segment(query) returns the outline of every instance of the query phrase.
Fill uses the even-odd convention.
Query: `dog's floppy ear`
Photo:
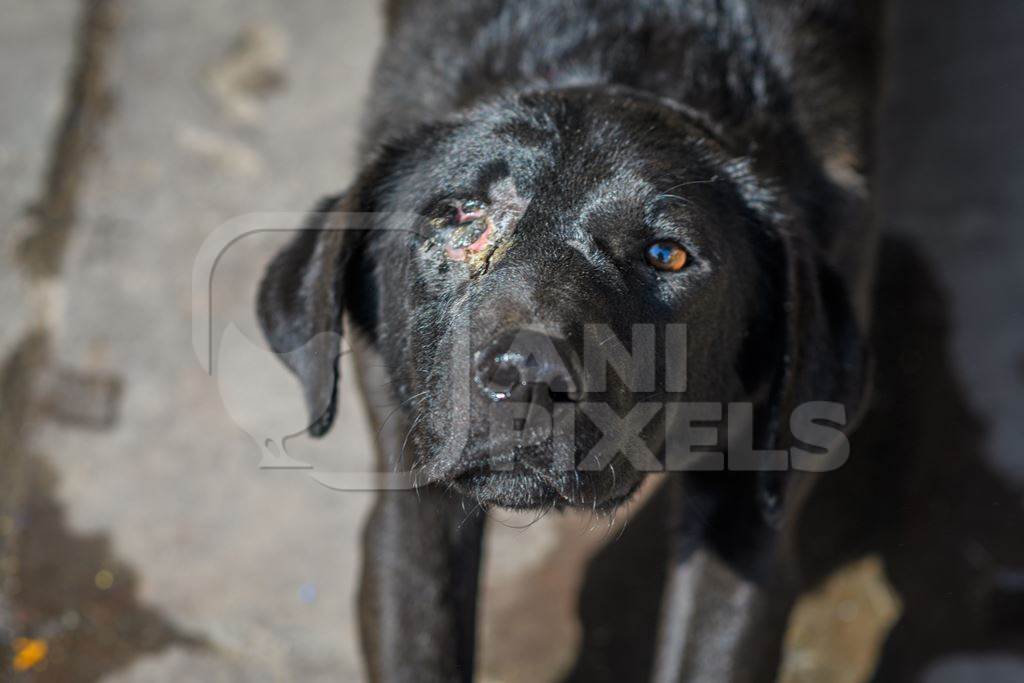
[[[793,443],[789,420],[794,410],[807,402],[826,402],[842,405],[845,410],[844,432],[854,427],[865,406],[868,381],[867,351],[853,311],[851,297],[842,279],[814,246],[801,242],[798,237],[783,231],[780,238],[785,267],[782,309],[782,332],[781,355],[770,391],[768,420],[760,440],[765,448],[789,448]],[[761,502],[766,518],[775,522],[779,516],[787,475],[782,472],[761,472]]]
[[[804,403],[818,400],[844,405],[850,426],[859,414],[866,389],[866,349],[853,311],[851,297],[842,279],[815,247],[799,243],[794,236],[782,234],[782,243],[786,261],[786,282],[783,306],[784,316],[783,359],[772,392],[776,435],[785,430],[790,411]]]
[[[352,211],[353,197],[350,193],[325,198],[318,203],[297,235],[278,253],[269,266],[259,287],[257,311],[262,330],[272,349],[298,378],[302,385],[311,421],[308,429],[313,436],[322,436],[329,428],[335,416],[339,358],[347,271],[351,267],[358,240],[357,232],[344,229],[341,218],[345,212]]]
[[[272,349],[298,378],[302,385],[311,420],[308,429],[313,436],[322,436],[330,427],[335,416],[343,319],[346,305],[356,300],[357,293],[349,291],[358,280],[357,269],[367,269],[367,236],[373,227],[379,196],[406,157],[435,127],[425,125],[403,137],[381,145],[374,157],[364,168],[347,192],[321,200],[297,235],[271,262],[260,285],[257,306],[258,319]]]

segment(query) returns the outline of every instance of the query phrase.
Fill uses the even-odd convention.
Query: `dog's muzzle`
[[[524,329],[502,334],[485,348],[477,353],[474,359],[474,378],[476,386],[485,397],[493,401],[533,402],[540,391],[545,391],[555,399],[574,400],[578,397],[578,382],[574,374],[557,348],[562,341],[538,332]]]

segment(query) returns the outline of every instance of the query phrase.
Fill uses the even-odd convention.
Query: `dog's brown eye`
[[[645,257],[648,264],[659,270],[669,272],[678,272],[687,264],[688,255],[684,248],[674,241],[668,240],[661,240],[651,244],[646,248]]]

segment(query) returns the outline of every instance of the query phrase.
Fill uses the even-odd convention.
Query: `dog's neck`
[[[762,147],[793,99],[784,74],[789,69],[775,45],[785,41],[790,29],[770,15],[769,3],[739,1],[697,0],[683,3],[660,0],[603,0],[597,5],[560,2],[556,12],[548,0],[523,0],[473,12],[453,2],[432,7],[430,25],[440,27],[441,34],[415,30],[422,22],[415,8],[393,19],[391,43],[400,49],[382,54],[381,73],[403,83],[402,93],[387,87],[374,95],[387,99],[398,120],[369,122],[371,138],[391,137],[388,130],[411,128],[417,123],[445,118],[459,109],[519,91],[576,87],[626,87],[663,97],[696,109],[742,138],[760,139]],[[408,54],[417,55],[410,74]]]

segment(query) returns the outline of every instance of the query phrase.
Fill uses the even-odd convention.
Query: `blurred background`
[[[304,469],[282,468],[265,442],[301,427],[299,388],[275,362],[268,362],[251,314],[256,281],[297,214],[352,179],[360,114],[383,23],[378,3],[361,0],[0,0],[0,527],[0,681],[362,681],[354,617],[360,530],[373,493],[335,489],[371,467],[370,437],[352,385],[342,386],[342,419],[326,440],[292,439],[288,452]],[[874,337],[879,371],[877,405],[854,444],[854,460],[816,491],[796,542],[809,591],[791,618],[781,679],[790,683],[885,681],[1024,681],[1024,456],[1024,143],[1024,5],[1018,0],[891,0],[887,5],[884,75],[874,189],[883,236]],[[657,481],[618,518],[494,514],[489,524],[481,618],[480,679],[494,682],[645,680],[665,562]],[[208,287],[193,287],[197,263]]]

